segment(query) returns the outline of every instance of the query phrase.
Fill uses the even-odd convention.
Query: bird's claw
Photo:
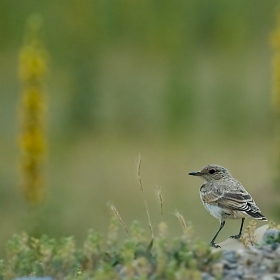
[[[214,242],[210,242],[210,245],[215,248],[220,248],[222,247],[218,245]]]
[[[229,237],[235,239],[240,239],[241,235],[242,234],[236,234],[238,235],[233,235]]]

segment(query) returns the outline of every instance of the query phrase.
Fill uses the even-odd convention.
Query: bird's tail
[[[261,212],[248,211],[247,214],[256,219],[264,221],[268,221],[267,220],[265,216],[261,214]]]

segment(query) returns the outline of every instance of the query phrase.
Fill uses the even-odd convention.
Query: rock
[[[265,280],[273,280],[280,279],[280,274],[267,274],[269,275],[265,275],[260,279]]]
[[[223,259],[229,262],[234,263],[237,261],[236,256],[236,252],[232,250],[230,251],[225,251],[223,254]]]
[[[280,230],[273,228],[271,229],[269,229],[264,232],[262,239],[263,242],[268,243],[268,244],[273,243],[279,238]]]
[[[218,244],[221,248],[215,248],[211,249],[214,251],[223,250],[236,250],[245,248],[240,239],[229,238],[224,241]],[[263,242],[263,236],[267,230],[268,228],[268,224],[266,224],[256,229],[255,234],[257,244]],[[246,236],[246,234],[243,235]],[[251,247],[251,246],[252,245],[248,246]]]
[[[221,260],[219,262],[212,265],[211,276],[225,280],[245,279],[250,280],[258,279],[267,280],[280,280],[280,230],[276,229],[267,229],[269,225],[264,225],[256,230],[255,233],[257,245],[251,245],[246,247],[238,240],[232,239],[228,239],[219,244],[222,248],[220,249],[213,248],[213,251],[222,250],[223,252]],[[205,279],[212,279],[210,278],[202,278]]]
[[[208,273],[204,272],[201,274],[201,279],[204,280],[214,280],[217,278],[213,276]]]

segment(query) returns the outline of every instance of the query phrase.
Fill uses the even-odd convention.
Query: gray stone
[[[280,274],[267,274],[269,275],[264,275],[262,278],[262,280],[273,280],[280,279]]]
[[[209,274],[205,272],[204,271],[201,275],[201,279],[204,280],[215,280],[216,278]]]
[[[272,228],[267,230],[266,230],[263,235],[263,238],[262,238],[265,243],[272,243],[279,238],[280,231],[278,229]]]
[[[232,250],[230,251],[224,251],[223,255],[223,259],[224,259],[229,262],[234,263],[237,261],[236,256],[236,252]]]

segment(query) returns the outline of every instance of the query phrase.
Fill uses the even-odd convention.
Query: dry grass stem
[[[141,158],[141,154],[140,153],[138,157],[137,170],[137,178],[140,185],[140,187],[143,194],[144,192],[142,184],[141,175],[140,169],[141,171],[141,160],[142,162]]]
[[[120,215],[118,211],[114,205],[109,201],[108,201],[107,205],[112,213],[119,221],[125,230],[128,235],[129,233],[129,232]]]
[[[248,248],[253,245],[256,244],[257,241],[255,233],[256,227],[257,224],[255,220],[251,220],[245,230],[245,234],[241,236],[240,240],[245,247]]]
[[[152,226],[149,212],[147,203],[145,197],[145,195],[142,183],[141,176],[141,156],[139,153],[137,168],[137,177],[141,190],[143,198],[145,204],[146,214],[147,212],[148,223],[152,237],[152,239],[154,239],[154,235]]]
[[[276,229],[280,230],[280,224],[276,224],[274,221],[270,220],[268,224],[268,229]]]
[[[193,239],[194,234],[194,230],[192,224],[188,222],[187,224],[182,214],[177,210],[176,210],[174,214],[178,219],[183,229],[183,234],[184,232],[183,239],[187,242],[191,242]]]
[[[187,226],[184,218],[182,214],[177,210],[176,209],[174,215],[177,217],[181,225],[184,230],[184,232],[187,228]]]
[[[161,215],[162,217],[163,215],[163,199],[161,187],[158,187],[157,185],[155,192],[156,195],[160,203]]]

